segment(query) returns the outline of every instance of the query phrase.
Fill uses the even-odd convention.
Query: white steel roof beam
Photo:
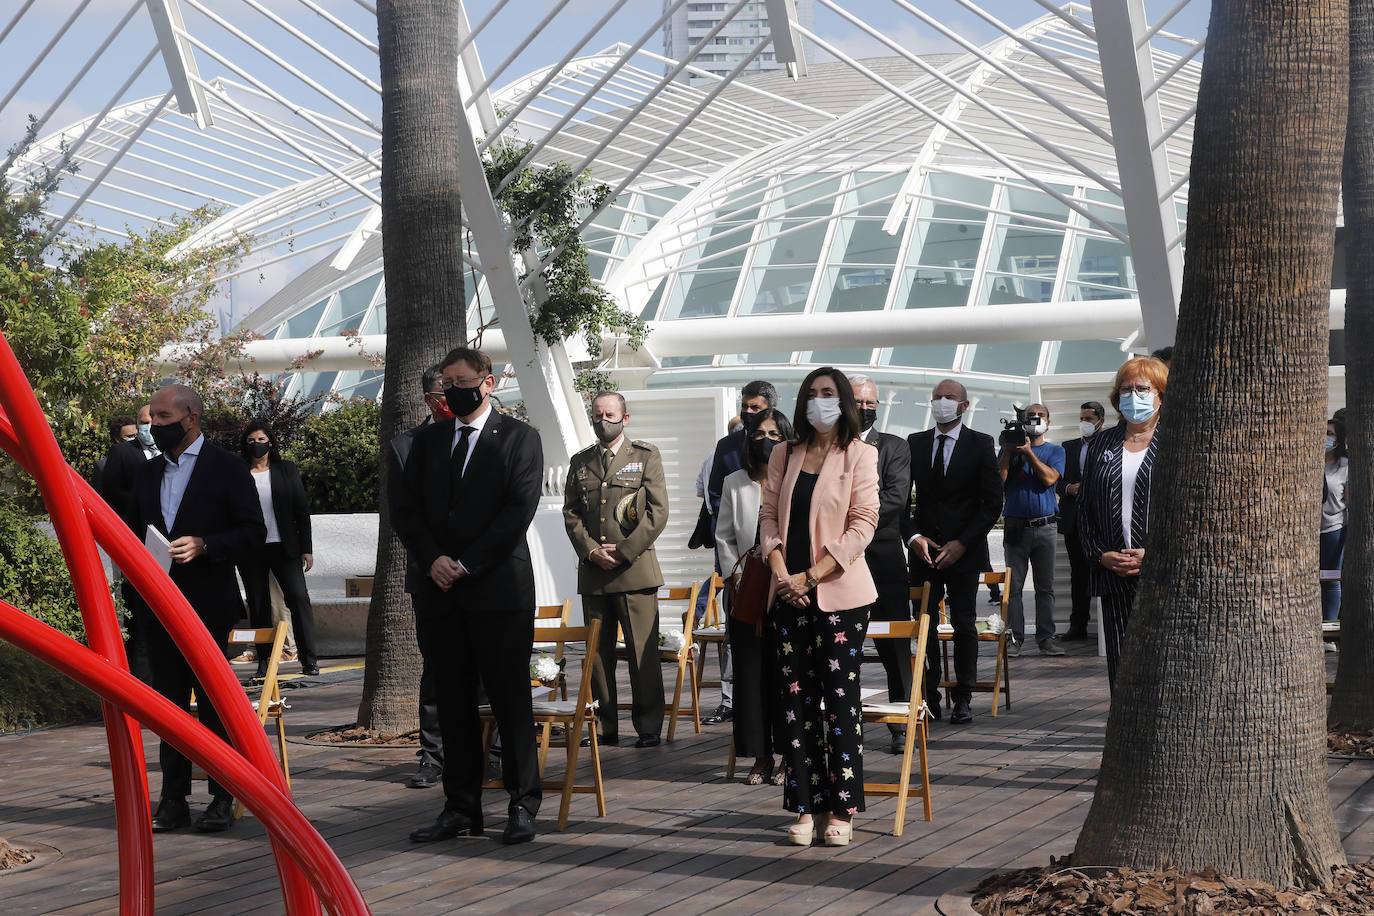
[[[276,190],[277,185],[251,177],[238,170],[217,166],[185,153],[151,142],[145,142],[139,146],[141,150],[165,154],[168,161],[164,161],[138,154],[130,154],[131,159],[148,163],[157,167],[165,167],[186,175],[200,177],[207,181],[214,181],[205,176],[203,171],[190,171],[174,167],[170,162],[178,160],[183,161],[201,170],[207,170],[244,181],[269,191]],[[220,182],[213,182],[222,187],[237,191],[250,198],[262,193]],[[130,123],[120,120],[121,125]]]
[[[267,87],[259,88],[255,85],[238,83],[224,78],[217,78],[215,82],[220,82],[234,87],[238,90],[278,104],[293,110],[298,107],[315,119],[342,131],[353,134],[373,142],[379,142],[380,132],[361,125],[350,121],[341,120],[305,106],[296,106],[294,102],[283,101],[284,97]],[[301,130],[302,136],[313,136],[308,132]]]
[[[1078,8],[1078,4],[1068,4],[1066,9],[1056,5],[1050,0],[1033,0],[1039,5],[1055,16],[1065,24],[1080,32],[1090,40],[1095,42],[1095,36],[1092,29],[1088,27],[1085,22],[1070,14],[1069,9]]]
[[[1176,15],[1190,4],[1191,0],[1179,0],[1176,4],[1167,11],[1156,23],[1141,34],[1137,41],[1137,48],[1146,47]]]
[[[340,31],[360,44],[375,55],[379,55],[379,48],[377,44],[352,28],[312,0],[299,0],[302,4],[335,27]],[[371,13],[375,20],[376,11],[370,4],[360,4]]]
[[[146,213],[141,213],[85,195],[85,196],[59,189],[54,194],[54,196],[77,201],[79,206],[83,204],[121,214],[121,215],[167,227],[171,227],[176,224],[162,218]],[[103,186],[107,188],[113,187],[107,183]]]
[[[525,36],[507,56],[504,60],[488,73],[482,83],[473,89],[471,97],[463,100],[463,107],[466,108],[476,103],[481,96],[488,91],[493,83],[555,18],[572,0],[558,0],[555,4],[538,24],[525,30]]]
[[[159,104],[154,107],[111,158],[100,173],[93,178],[85,191],[62,218],[56,224],[51,226],[45,239],[44,247],[54,237],[60,234],[76,213],[120,160],[139,139],[147,128],[173,98],[174,91],[169,89]]]
[[[735,84],[734,88],[755,94],[800,110],[831,120],[837,120],[840,116],[769,91],[745,82]],[[688,64],[683,71],[695,76],[706,77],[719,82],[721,77],[709,71]],[[655,61],[669,65],[681,63],[672,58],[643,49],[639,53]]]
[[[1155,81],[1155,70],[1149,42],[1141,44],[1137,38],[1147,30],[1144,0],[1093,0],[1093,10],[1101,49],[1102,75],[1108,90],[1109,109],[1133,257],[1146,340],[1153,350],[1174,343],[1183,266],[1182,250],[1170,242],[1178,223],[1174,199],[1166,190],[1171,184],[1168,154],[1164,144],[1155,142],[1162,130],[1158,98],[1145,89]]]
[[[5,40],[32,6],[36,0],[25,0],[0,34],[0,45]]]
[[[184,114],[194,118],[198,126],[203,129],[211,127],[212,119],[205,94],[199,83],[199,72],[194,53],[184,37],[184,24],[179,0],[146,0],[146,4],[176,98],[178,109]]]
[[[632,167],[616,163],[597,163],[596,171],[603,175],[612,172],[628,174],[632,171]],[[548,152],[565,154],[571,158],[582,154],[577,150],[549,142],[544,149]],[[669,179],[663,172],[647,172],[642,173],[674,185],[686,187],[690,184],[678,178]],[[711,172],[699,170],[682,164],[675,164],[673,168],[702,179],[710,176]],[[641,154],[613,145],[609,149],[614,152],[621,152],[630,157],[637,157]],[[520,120],[516,123],[534,125],[539,122]],[[564,138],[568,139],[583,139],[581,138]]]
[[[1076,69],[1069,66],[1045,50],[1040,48],[1022,33],[1006,25],[970,0],[955,0],[960,4],[1007,36],[1016,39],[1025,48],[1043,59],[1061,72],[1080,83],[1098,96],[1103,96],[1104,89]]]
[[[256,0],[242,0],[247,4],[318,54],[372,91],[380,96],[381,88],[379,84],[287,21],[260,3]]]
[[[799,137],[806,132],[793,125],[788,125],[761,112],[725,99],[718,99],[717,104],[706,110],[699,117],[698,129],[705,129],[708,124],[714,129],[724,130],[749,138],[756,144],[760,136]],[[644,85],[652,83],[656,77],[638,68],[628,67],[621,73],[624,79]],[[688,112],[692,106],[687,102],[675,99],[660,99],[661,108]],[[739,129],[741,123],[756,128],[753,136]],[[763,125],[770,122],[772,130],[766,129]]]
[[[209,155],[233,159],[235,152],[241,154],[240,165],[274,176],[289,184],[313,177],[314,173],[278,158],[259,154],[258,152],[240,144],[232,143],[220,136],[213,138],[218,147],[195,141],[165,128],[180,128],[179,124],[173,119],[161,119],[158,127],[150,128],[149,133],[163,138],[174,143],[181,144]],[[291,175],[264,164],[269,163],[285,168],[295,169],[299,174]]]
[[[5,109],[29,78],[46,58],[89,4],[92,0],[81,0],[78,6],[62,24],[50,40],[31,60],[29,65],[16,81],[9,91],[0,102],[0,112]]]

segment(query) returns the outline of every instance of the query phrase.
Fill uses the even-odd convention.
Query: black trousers
[[[952,701],[970,701],[977,678],[978,645],[976,625],[976,606],[980,572],[976,570],[949,569],[937,570],[922,563],[913,557],[911,572],[913,585],[918,587],[927,581],[931,582],[930,611],[930,631],[928,635],[925,682],[927,686],[926,697],[938,700],[938,685],[942,678],[942,654],[937,632],[939,616],[935,611],[941,598],[945,599],[950,622],[953,627],[955,686],[950,692]],[[914,601],[912,607],[913,616],[919,616],[919,606]]]
[[[264,628],[273,626],[268,574],[275,577],[283,594],[284,602],[291,615],[300,664],[303,668],[317,666],[318,660],[314,618],[300,557],[289,557],[280,543],[271,543],[255,549],[237,565],[243,580],[247,597],[250,623],[255,628]],[[265,660],[271,644],[258,646],[259,660]]]
[[[439,721],[437,690],[433,673],[434,665],[429,654],[426,641],[418,639],[418,634],[417,638],[422,658],[422,670],[419,688],[419,704],[418,708],[419,724],[420,758],[442,768],[444,759],[442,733]],[[417,614],[417,635],[419,627]]]
[[[156,621],[150,608],[128,579],[122,579],[121,584],[121,597],[128,612],[127,632],[128,636],[125,642],[125,649],[131,673],[146,683],[151,684],[152,674],[149,658],[149,641],[148,630],[150,626],[161,626]]]
[[[1083,552],[1081,540],[1076,529],[1064,535],[1065,548],[1068,554],[1071,570],[1071,598],[1070,631],[1080,633],[1086,632],[1090,617],[1091,596],[1090,591],[1090,571],[1088,561]]]
[[[875,639],[874,643],[885,672],[890,702],[904,702],[909,699],[911,688],[911,645],[909,640],[891,639]],[[909,597],[909,585],[905,582],[876,582],[879,598],[873,607],[872,619],[883,621],[912,621],[912,607]],[[899,725],[888,725],[890,732],[894,734],[904,734],[905,728]]]
[[[148,640],[148,656],[152,671],[152,687],[184,712],[189,712],[191,694],[194,689],[197,702],[197,717],[210,731],[227,741],[226,732],[219,716],[184,657],[160,622],[154,619],[148,622],[145,630]],[[192,762],[172,745],[163,740],[159,747],[159,762],[162,773],[161,798],[184,799],[192,793]],[[223,650],[226,646],[234,621],[207,622],[206,626],[215,642]],[[231,793],[212,779],[208,785],[212,797],[229,797]]]
[[[784,809],[798,813],[853,814],[864,810],[862,726],[859,676],[871,605],[843,611],[824,611],[813,605],[802,609],[778,601],[770,612],[778,646],[778,693],[781,715],[776,729],[784,768]]]
[[[1102,611],[1102,622],[1108,667],[1109,687],[1113,693],[1128,621],[1131,611],[1135,594],[1134,584],[1127,592],[1100,596]]]
[[[502,743],[503,781],[509,797],[509,807],[523,806],[531,815],[536,814],[542,799],[528,667],[534,637],[533,608],[492,611],[452,610],[424,610],[416,616],[417,635],[424,654],[434,662],[431,669],[436,687],[439,725],[447,748],[442,772],[447,810],[461,813],[481,823],[481,785],[486,767],[482,751],[479,690],[484,684]]]
[[[731,647],[735,685],[732,727],[736,752],[739,757],[771,758],[774,753],[774,731],[778,706],[776,641],[771,626],[765,622],[762,634],[756,633],[755,625],[730,618],[727,622],[727,638]]]

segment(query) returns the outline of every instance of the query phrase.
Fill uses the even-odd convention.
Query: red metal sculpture
[[[153,913],[153,849],[140,722],[171,743],[229,789],[263,822],[273,846],[288,914],[319,914],[321,899],[332,914],[363,914],[369,912],[360,892],[333,851],[293,803],[286,782],[259,721],[225,658],[181,593],[124,523],[64,460],[41,409],[4,335],[0,332],[0,447],[36,478],[53,523],[78,598],[90,648],[81,645],[13,607],[0,601],[0,636],[70,676],[101,696],[112,767],[118,840],[121,913],[149,916]],[[98,556],[98,542],[143,596],[188,661],[220,715],[233,746],[226,745],[192,718],[130,674],[112,599]]]

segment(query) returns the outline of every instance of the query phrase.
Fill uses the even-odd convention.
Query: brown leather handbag
[[[760,549],[757,544],[746,552],[737,562],[731,574],[739,573],[739,580],[731,595],[731,617],[742,622],[754,625],[756,632],[761,632],[767,609],[768,595],[771,583],[771,571],[760,555]]]

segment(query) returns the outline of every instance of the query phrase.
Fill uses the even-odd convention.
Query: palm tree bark
[[[382,475],[376,576],[368,618],[364,688],[357,724],[387,732],[415,729],[421,667],[410,600],[404,592],[405,550],[390,528],[386,478],[391,437],[424,419],[421,375],[451,348],[465,341],[465,326],[458,160],[458,118],[463,117],[457,83],[458,40],[456,0],[379,0],[377,8],[382,96],[382,224],[388,334],[379,458]]]
[[[1374,350],[1367,345],[1374,337],[1374,159],[1374,1],[1350,0],[1350,95],[1343,175],[1347,284],[1346,313],[1346,347],[1347,439],[1349,461],[1347,545],[1342,576],[1341,641],[1335,686],[1327,721],[1351,730],[1374,729],[1374,485]]]
[[[1144,574],[1132,613],[1108,724],[1097,792],[1074,852],[1074,864],[1111,864],[1148,870],[1205,868],[1274,882],[1330,884],[1330,867],[1344,861],[1326,786],[1323,666],[1318,624],[1316,511],[1327,379],[1328,297],[1346,111],[1348,22],[1346,0],[1214,0],[1195,120],[1185,268],[1174,360],[1160,423]]]

